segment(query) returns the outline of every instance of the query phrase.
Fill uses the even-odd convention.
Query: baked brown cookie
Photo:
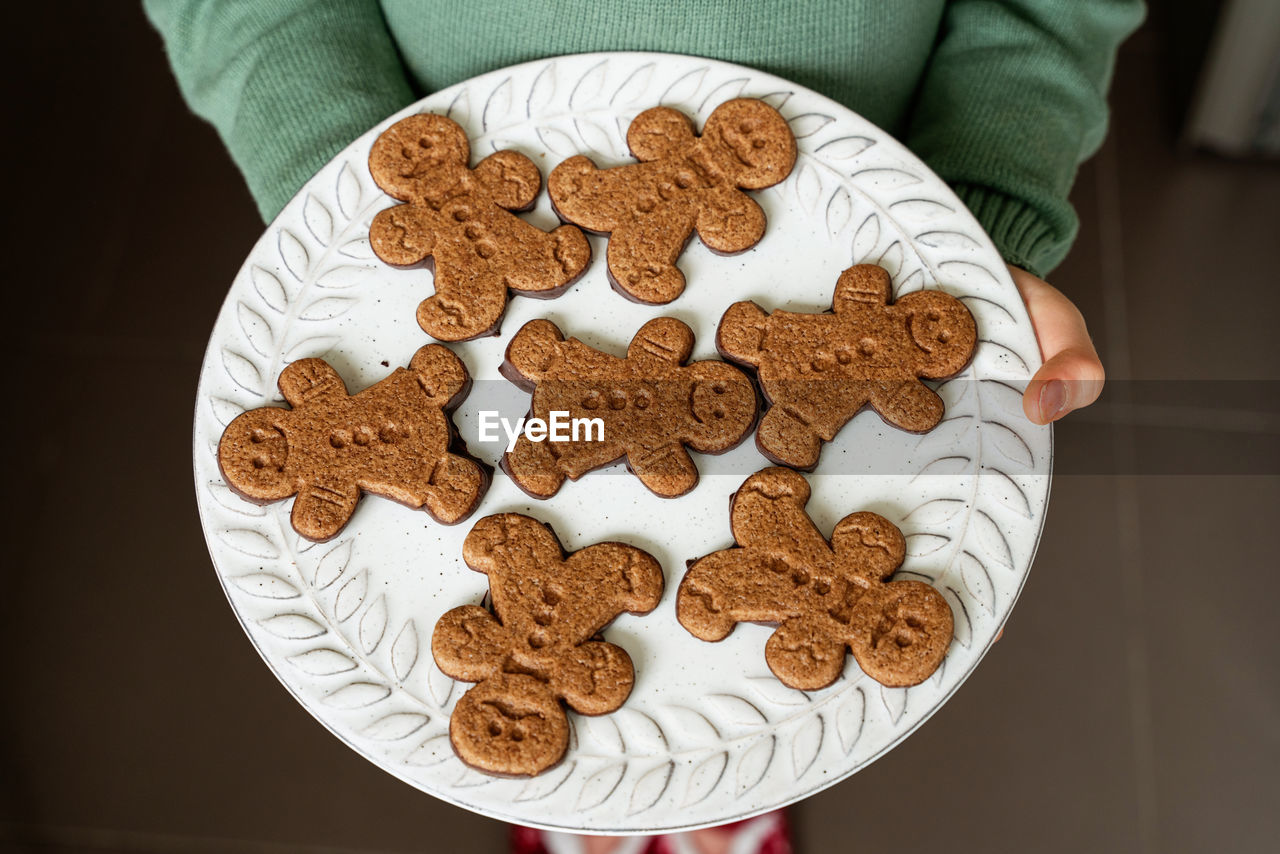
[[[546,299],[559,295],[586,270],[591,250],[580,229],[564,225],[547,234],[510,212],[530,209],[541,187],[541,175],[530,158],[511,150],[496,151],[470,170],[470,144],[460,125],[441,115],[421,114],[402,119],[380,135],[371,148],[368,167],[377,185],[403,203],[380,212],[371,223],[370,240],[374,252],[386,263],[403,266],[433,261],[435,294],[418,305],[417,322],[429,335],[444,341],[463,341],[496,331],[507,301],[508,291]]]
[[[977,343],[976,325],[968,309],[957,299],[939,291],[915,291],[890,304],[890,276],[877,265],[856,265],[844,271],[837,281],[831,312],[814,315],[780,310],[768,315],[752,301],[735,302],[724,314],[717,331],[717,348],[726,358],[757,369],[761,387],[771,406],[761,421],[755,438],[760,449],[771,461],[810,471],[817,464],[822,442],[829,441],[862,407],[870,405],[888,423],[911,432],[928,432],[943,418],[943,400],[920,379],[942,379],[955,375],[968,364]]]
[[[336,371],[322,359],[311,358],[293,362],[279,375],[278,388],[292,408],[264,407],[245,412],[227,425],[218,447],[218,464],[229,487],[255,502],[270,502],[296,495],[291,514],[293,529],[310,540],[321,541],[334,537],[349,520],[363,491],[383,496],[415,508],[424,508],[437,520],[448,525],[462,521],[475,509],[489,482],[489,471],[473,460],[449,451],[454,435],[448,412],[461,402],[471,381],[460,359],[443,345],[432,344],[418,350],[407,369],[400,368],[363,392],[351,396]]]
[[[867,675],[886,686],[903,687],[921,683],[933,673],[945,655],[953,633],[953,614],[941,594],[923,581],[887,581],[904,561],[905,539],[897,527],[879,515],[868,512],[851,513],[838,523],[828,543],[804,511],[811,491],[803,475],[778,466],[753,474],[734,496],[731,505],[731,528],[737,546],[710,554],[692,563],[677,592],[677,618],[698,639],[720,641],[742,621],[779,623],[765,647],[766,663],[784,684],[803,691],[827,687],[841,675],[847,647]]]
[[[623,612],[645,614],[657,606],[665,584],[661,568],[652,556],[638,548],[614,542],[595,544],[566,556],[552,529],[525,515],[506,513],[481,518],[464,540],[463,557],[470,568],[488,574],[493,612],[471,604],[446,612],[434,628],[431,650],[438,667],[451,678],[478,683],[459,700],[450,720],[450,740],[465,764],[493,774],[535,775],[558,763],[568,746],[568,722],[561,700],[578,713],[597,716],[620,708],[634,685],[634,669],[627,651],[598,637],[602,629]]]
[[[557,326],[546,319],[530,321],[518,332],[507,349],[503,373],[532,394],[532,415],[548,421],[551,412],[567,412],[569,419],[600,419],[602,430],[587,430],[566,442],[532,441],[523,434],[503,460],[503,468],[524,491],[537,498],[555,495],[566,477],[576,480],[588,471],[626,457],[628,467],[649,489],[662,497],[676,497],[694,488],[699,473],[685,446],[704,453],[722,453],[742,442],[756,419],[756,397],[753,385],[744,372],[722,361],[699,361],[685,366],[695,342],[689,326],[672,317],[650,320],[632,337],[625,359],[601,352],[574,338],[566,340]]]
[[[657,304],[673,301],[685,288],[685,278],[675,263],[695,230],[705,245],[717,253],[737,253],[753,247],[764,235],[766,217],[758,204],[742,191],[770,187],[787,178],[794,164],[798,147],[788,124],[777,111],[759,99],[731,99],[712,111],[699,137],[688,118],[669,107],[654,107],[639,114],[628,127],[627,144],[640,163],[600,170],[587,156],[575,156],[557,166],[548,178],[548,190],[559,216],[590,231],[610,234],[607,252],[608,273],[615,288],[634,301]]]

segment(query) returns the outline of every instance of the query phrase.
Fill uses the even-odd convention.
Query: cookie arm
[[[630,180],[626,177],[634,167],[619,167],[609,170],[600,170],[588,157],[577,155],[557,165],[548,176],[548,192],[554,207],[560,218],[594,232],[603,233],[611,232],[629,218],[634,194],[630,188]]]
[[[894,574],[902,564],[905,557],[905,539],[900,529],[884,517],[872,512],[864,511],[850,514],[837,523],[831,538],[832,546],[840,563],[845,566],[856,567],[860,576],[870,582],[876,583],[886,580]]]
[[[887,305],[891,290],[891,280],[887,271],[878,265],[870,264],[860,264],[851,267],[842,272],[837,282],[833,297],[833,310],[838,314],[860,305],[867,306],[883,306]]]
[[[474,170],[475,178],[486,188],[497,205],[511,211],[522,211],[531,208],[541,188],[541,176],[536,165],[525,155],[512,150],[501,150],[483,159]]]
[[[643,362],[654,360],[676,366],[683,364],[689,357],[692,352],[694,341],[693,332],[687,324],[673,317],[663,317],[648,321],[636,332],[628,347],[627,358]]]
[[[665,497],[677,497],[690,491],[696,486],[699,476],[698,471],[688,452],[678,440],[652,448],[633,448],[628,450],[628,465],[644,485],[656,494]]]
[[[371,249],[383,261],[394,266],[409,266],[422,262],[433,253],[435,246],[435,237],[428,214],[419,207],[412,205],[397,205],[379,212],[371,223],[369,236]]]

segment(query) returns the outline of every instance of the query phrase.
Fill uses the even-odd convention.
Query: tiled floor
[[[8,177],[28,216],[10,224],[10,329],[2,344],[30,444],[14,455],[23,494],[0,597],[5,702],[0,707],[0,846],[16,851],[339,852],[503,850],[503,827],[419,794],[356,756],[320,727],[280,688],[231,619],[209,563],[190,496],[189,415],[205,339],[228,282],[262,226],[212,132],[185,113],[151,32],[131,5],[82,3],[58,47],[84,57],[83,65],[62,65],[38,38],[14,47],[32,85],[15,102],[27,150],[55,169],[19,169]],[[872,767],[796,807],[800,851],[875,850],[1181,852],[1270,850],[1280,831],[1273,804],[1280,792],[1280,622],[1273,617],[1280,592],[1272,535],[1280,503],[1280,366],[1272,334],[1280,303],[1275,234],[1280,168],[1180,154],[1162,117],[1160,32],[1147,30],[1125,48],[1113,93],[1115,132],[1099,157],[1084,168],[1074,196],[1084,224],[1079,245],[1053,278],[1088,315],[1113,380],[1101,405],[1059,426],[1053,505],[1034,571],[1004,638],[962,690],[917,734]],[[82,79],[82,67],[104,69],[99,81]]]

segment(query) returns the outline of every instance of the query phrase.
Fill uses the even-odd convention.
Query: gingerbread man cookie
[[[747,251],[763,237],[766,217],[758,204],[742,191],[773,186],[789,176],[797,155],[796,141],[785,119],[769,105],[757,99],[731,99],[712,111],[699,138],[688,118],[669,107],[654,107],[635,117],[627,132],[627,145],[640,163],[601,170],[586,156],[576,156],[558,165],[548,178],[548,190],[559,216],[592,232],[610,233],[606,265],[614,288],[635,301],[657,304],[673,301],[685,288],[685,277],[675,264],[695,229],[705,246],[720,254]]]
[[[586,270],[591,250],[581,230],[567,225],[546,233],[511,213],[531,208],[542,184],[540,173],[529,157],[509,149],[496,152],[469,169],[470,145],[460,125],[441,115],[419,114],[400,120],[377,138],[369,156],[369,169],[377,185],[403,203],[378,213],[370,228],[370,244],[380,259],[397,266],[415,265],[428,259],[433,263],[435,294],[418,305],[417,322],[430,335],[444,341],[463,341],[495,331],[505,308],[508,291],[546,299],[559,295]]]
[[[492,774],[535,775],[558,763],[568,746],[568,720],[561,701],[579,713],[598,716],[620,708],[634,685],[634,667],[625,649],[600,639],[597,634],[621,613],[644,614],[657,607],[665,583],[658,561],[638,548],[614,542],[599,543],[566,555],[551,528],[521,514],[505,513],[482,518],[464,539],[463,556],[469,567],[488,575],[494,613],[473,604],[446,612],[435,626],[430,649],[439,668],[452,678],[477,683],[459,700],[450,720],[450,739],[462,762]]]
[[[567,442],[533,442],[524,434],[503,460],[503,467],[523,490],[540,499],[555,495],[566,477],[575,480],[587,472],[626,457],[629,468],[656,494],[666,497],[680,496],[695,487],[699,473],[685,446],[704,453],[721,453],[739,444],[751,429],[757,412],[754,387],[742,371],[722,361],[699,361],[686,366],[695,341],[689,326],[670,316],[647,322],[634,336],[624,359],[601,352],[576,339],[565,340],[559,328],[548,320],[532,320],[519,331],[507,349],[503,373],[526,390],[532,388],[532,415],[547,421],[551,412],[567,412],[569,419],[600,419],[602,430],[589,429]]]
[[[838,523],[828,543],[804,511],[811,491],[803,476],[786,468],[768,468],[750,477],[734,496],[731,506],[731,528],[737,546],[713,553],[692,563],[677,592],[677,618],[694,636],[709,641],[723,640],[742,621],[779,623],[765,646],[766,663],[783,684],[801,690],[815,690],[833,684],[842,671],[847,647],[866,674],[886,686],[903,687],[919,684],[931,675],[944,658],[953,632],[953,615],[945,599],[932,586],[915,580],[887,581],[904,561],[905,541],[899,529],[879,515],[868,512],[851,513]]]
[[[424,507],[436,520],[450,525],[461,521],[475,509],[489,482],[489,472],[472,459],[449,452],[454,433],[447,412],[462,401],[470,381],[462,361],[444,346],[431,344],[417,351],[410,364],[356,395],[349,395],[341,378],[327,362],[312,357],[288,365],[278,379],[279,390],[292,409],[265,407],[247,411],[230,422],[218,446],[218,463],[228,486],[248,499],[265,503],[296,495],[290,519],[295,530],[308,539],[322,541],[334,537],[351,518],[362,492],[377,494],[416,508]]]
[[[759,424],[757,446],[772,461],[808,471],[817,465],[822,442],[829,441],[863,406],[871,405],[887,423],[912,432],[928,432],[941,421],[944,402],[921,379],[942,379],[955,375],[967,365],[977,343],[976,325],[970,312],[959,300],[939,291],[916,291],[889,305],[890,276],[877,265],[856,265],[842,272],[835,289],[832,312],[817,314],[776,311],[770,315],[750,300],[733,304],[723,316],[717,332],[717,347],[726,358],[757,368],[760,385],[771,406]]]

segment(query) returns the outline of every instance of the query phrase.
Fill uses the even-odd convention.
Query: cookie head
[[[757,99],[735,99],[718,106],[708,119],[703,132],[704,144],[724,173],[740,187],[747,189],[761,189],[778,183],[787,177],[795,162],[797,151],[794,135],[783,117],[769,105]]]
[[[696,372],[690,395],[691,413],[696,425],[690,443],[697,450],[714,452],[732,447],[750,428],[756,413],[755,389],[745,375],[731,366],[722,362],[699,362],[689,368]]]
[[[970,312],[959,300],[937,291],[921,291],[907,295],[897,302],[898,307],[907,311],[906,322],[911,339],[925,355],[922,366],[925,377],[938,378],[950,376],[961,370],[968,361],[976,344],[976,325]]]
[[[457,123],[445,117],[431,114],[420,114],[405,118],[384,132],[373,145],[369,159],[370,171],[378,185],[390,195],[403,201],[411,201],[438,195],[458,182],[468,166],[470,153],[466,134]]]
[[[558,701],[543,683],[528,675],[502,673],[480,683],[468,691],[457,704],[450,720],[450,737],[461,759],[467,764],[490,773],[518,775],[534,775],[554,765],[563,755],[568,745],[568,721]]]
[[[233,488],[252,499],[263,501],[278,500],[292,495],[297,489],[289,470],[289,441],[281,425],[289,411],[277,408],[261,408],[246,412],[239,416],[227,427],[219,443],[218,454],[219,464],[226,480]]]

